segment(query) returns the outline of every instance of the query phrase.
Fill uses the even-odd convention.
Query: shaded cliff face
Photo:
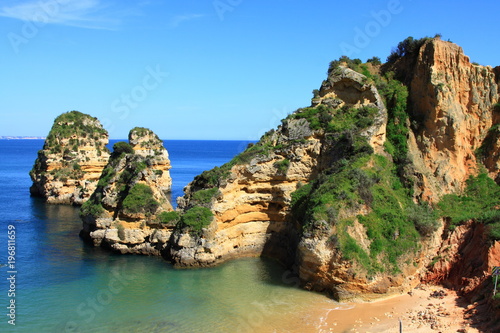
[[[485,332],[498,332],[499,301],[491,297],[494,287],[493,278],[490,278],[493,267],[500,266],[500,241],[492,241],[488,236],[487,228],[484,224],[471,220],[451,231],[446,228],[442,235],[442,242],[435,253],[428,270],[422,280],[427,283],[440,284],[457,291],[473,305],[473,310],[485,314],[489,313],[494,314],[487,320],[482,320],[476,324],[483,328]]]
[[[500,241],[490,241],[484,224],[471,220],[457,227],[452,231],[445,227],[442,237],[443,240],[431,263],[428,271],[424,278],[424,282],[438,283],[454,289],[466,295],[470,294],[483,283],[486,276],[490,275],[494,266],[500,266]]]
[[[320,94],[315,100],[311,108],[300,109],[282,121],[277,130],[268,132],[257,144],[249,148],[226,165],[204,173],[196,178],[185,190],[186,195],[179,200],[179,207],[185,210],[198,205],[210,208],[216,218],[201,236],[179,233],[174,237],[171,254],[173,262],[180,266],[211,265],[235,257],[244,256],[271,255],[289,263],[294,263],[302,227],[290,217],[291,194],[316,177],[333,163],[342,158],[342,151],[345,147],[354,145],[353,137],[359,134],[359,145],[372,150],[380,151],[385,137],[386,110],[375,87],[365,82],[366,77],[346,67],[340,67],[323,84]],[[361,118],[364,123],[357,128],[357,123]],[[343,132],[347,128],[353,129],[348,133]],[[342,128],[336,127],[341,122]]]
[[[408,68],[411,78],[409,89],[414,131],[410,136],[410,154],[421,182],[416,194],[423,199],[435,202],[444,194],[462,190],[468,176],[478,174],[478,162],[484,163],[491,177],[500,181],[498,177],[500,167],[498,126],[500,119],[498,102],[499,96],[498,78],[493,68],[472,64],[461,48],[455,44],[437,39],[428,40],[419,50],[414,68]]]
[[[102,245],[123,253],[161,254],[174,226],[161,220],[164,214],[173,211],[168,194],[171,186],[171,179],[169,174],[170,164],[168,154],[161,141],[152,131],[142,128],[134,128],[129,135],[131,144],[120,142],[114,145],[114,150],[100,178],[95,191],[87,202],[82,206],[81,213],[83,224],[82,236],[97,246]]]
[[[63,114],[56,118],[44,144],[43,149],[38,152],[38,156],[30,173],[33,184],[30,189],[31,194],[45,198],[48,203],[61,204],[81,204],[87,200],[95,189],[101,173],[109,158],[109,152],[106,146],[108,142],[108,134],[97,119],[77,111],[73,111]]]

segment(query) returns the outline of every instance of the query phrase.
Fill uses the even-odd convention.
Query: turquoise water
[[[2,181],[0,192],[0,265],[8,262],[7,238],[9,225],[14,226],[16,231],[15,278],[15,297],[9,297],[8,266],[0,269],[0,332],[275,332],[296,331],[292,329],[283,330],[291,320],[320,304],[330,308],[336,304],[322,296],[297,289],[297,279],[273,260],[254,258],[235,260],[214,268],[183,270],[174,269],[162,259],[156,257],[116,255],[84,244],[77,235],[81,227],[77,208],[69,206],[47,205],[42,200],[30,197],[28,189],[31,184],[28,173],[44,141],[8,141],[0,140],[0,174]],[[228,160],[246,146],[245,142],[176,141],[166,143],[173,164],[172,175],[174,183],[173,196],[180,195],[184,186],[198,173]],[[15,300],[15,326],[8,324],[7,308],[11,299]],[[308,318],[313,326],[319,318]]]

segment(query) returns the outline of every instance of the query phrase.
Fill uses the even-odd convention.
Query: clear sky
[[[57,0],[3,0],[0,4],[0,74],[0,135],[45,136],[51,128],[54,118],[63,112],[77,110],[99,118],[114,139],[126,138],[130,129],[136,126],[149,127],[163,139],[258,139],[265,131],[276,126],[281,119],[298,108],[310,105],[313,89],[317,89],[325,78],[329,62],[345,54],[364,61],[375,55],[385,60],[393,47],[408,36],[418,38],[439,33],[462,47],[471,60],[484,65],[500,65],[500,52],[498,20],[499,1],[389,0],[380,1],[290,0]]]

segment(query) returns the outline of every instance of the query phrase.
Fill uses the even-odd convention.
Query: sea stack
[[[144,128],[135,128],[129,132],[130,143],[124,142],[115,143],[109,162],[103,171],[96,188],[90,199],[82,206],[81,213],[83,224],[81,236],[96,246],[104,246],[123,253],[160,254],[169,239],[173,225],[167,221],[173,209],[170,203],[169,193],[171,189],[170,164],[167,152],[158,136],[148,129]]]
[[[33,184],[30,189],[31,195],[43,197],[48,203],[59,204],[73,204],[80,205],[88,199],[95,189],[101,173],[109,158],[109,152],[106,146],[108,142],[108,133],[102,126],[98,119],[86,114],[76,111],[71,111],[57,117],[44,143],[43,149],[38,152],[38,156],[30,173]]]

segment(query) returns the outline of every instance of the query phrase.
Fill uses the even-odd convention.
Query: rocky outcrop
[[[109,158],[109,152],[106,146],[108,142],[108,134],[97,119],[77,111],[72,111],[63,114],[56,118],[44,144],[43,149],[38,152],[38,156],[30,173],[33,184],[30,189],[31,195],[43,197],[48,203],[61,204],[81,204],[87,200],[95,189],[101,173]]]
[[[437,39],[425,39],[415,44],[411,40],[393,65],[396,77],[404,77],[404,84],[394,79],[393,73],[380,71],[378,67],[343,58],[331,65],[327,79],[315,94],[311,107],[300,109],[288,116],[276,130],[272,130],[227,164],[201,173],[185,189],[185,195],[178,200],[178,211],[174,212],[163,194],[170,186],[170,177],[164,177],[169,168],[168,157],[156,136],[146,129],[135,129],[129,137],[130,145],[117,145],[92,197],[82,208],[84,227],[81,234],[95,245],[107,246],[119,252],[163,255],[179,267],[211,266],[232,258],[264,255],[274,257],[296,270],[304,288],[332,294],[337,299],[369,299],[405,291],[419,283],[430,262],[437,276],[427,275],[429,280],[448,281],[460,256],[469,241],[478,245],[470,264],[459,267],[470,276],[485,270],[479,267],[486,261],[497,262],[497,245],[486,260],[484,254],[485,243],[479,227],[474,227],[472,236],[460,235],[466,240],[447,244],[448,233],[441,247],[444,227],[431,208],[446,194],[464,190],[466,179],[486,166],[490,177],[499,181],[498,70],[472,64],[457,45]],[[434,257],[439,248],[441,252],[454,251],[453,265],[449,266]],[[467,284],[475,288],[474,276]]]
[[[386,109],[375,87],[367,82],[366,77],[342,65],[323,83],[319,95],[313,102],[314,108],[300,109],[283,121],[276,131],[270,131],[256,144],[234,159],[231,163],[198,176],[185,190],[185,196],[179,200],[179,208],[186,210],[197,205],[204,205],[213,211],[215,218],[209,228],[205,229],[201,237],[186,233],[175,235],[170,256],[177,266],[201,266],[212,265],[234,257],[268,255],[290,264],[295,261],[295,253],[301,232],[300,228],[290,217],[291,193],[315,178],[335,161],[343,157],[337,144],[341,133],[336,133],[334,128],[329,128],[328,123],[334,116],[343,117],[348,113],[365,108],[372,111],[369,122],[370,126],[363,126],[358,130],[375,151],[381,151],[385,137]],[[202,194],[212,191],[212,195],[204,201],[199,200]]]
[[[500,266],[500,242],[491,240],[488,236],[485,225],[472,220],[464,224],[456,227],[452,232],[449,228],[445,228],[442,235],[442,242],[438,250],[430,264],[427,274],[424,278],[424,282],[439,284],[443,284],[447,287],[456,290],[462,294],[468,295],[484,282],[490,275],[494,266]]]
[[[442,243],[436,252],[422,281],[426,283],[443,285],[456,291],[468,301],[468,315],[473,323],[486,332],[493,332],[499,329],[498,317],[499,313],[498,300],[492,297],[495,279],[491,278],[493,267],[500,266],[500,241],[492,241],[489,236],[485,225],[474,220],[470,220],[452,230],[445,228],[442,234]],[[493,315],[487,317],[488,313]],[[480,314],[484,316],[476,316]]]
[[[466,179],[478,173],[478,162],[484,162],[492,178],[497,178],[500,170],[498,125],[500,121],[500,107],[495,105],[499,102],[499,79],[493,68],[473,64],[458,45],[438,39],[429,39],[418,51],[414,67],[402,69],[408,72],[406,76],[411,78],[409,84],[410,100],[413,122],[411,127],[415,130],[410,133],[410,155],[415,167],[415,173],[420,185],[416,188],[418,197],[427,201],[437,202],[443,194],[452,193],[462,190]]]
[[[108,164],[103,171],[96,188],[90,199],[82,206],[81,213],[83,224],[82,236],[96,246],[104,246],[123,253],[135,253],[160,255],[164,249],[171,235],[174,225],[170,223],[165,214],[173,211],[168,195],[171,187],[171,179],[169,174],[170,164],[168,154],[161,141],[152,131],[144,128],[134,128],[129,135],[130,143],[122,142],[116,143]]]
[[[128,139],[130,144],[134,151],[135,155],[139,155],[147,160],[151,169],[157,177],[154,180],[153,188],[157,188],[165,193],[171,192],[172,182],[169,171],[171,168],[168,152],[163,146],[163,142],[155,133],[148,129],[139,127],[130,130]]]
[[[172,239],[171,259],[179,266],[212,265],[230,258],[248,255],[270,255],[296,267],[304,286],[309,289],[330,292],[338,299],[369,298],[400,292],[416,285],[430,260],[429,251],[439,245],[438,235],[433,232],[438,226],[426,227],[422,221],[433,218],[423,204],[417,205],[411,201],[435,203],[445,194],[462,190],[468,176],[477,174],[482,161],[494,179],[498,174],[498,138],[496,131],[498,92],[497,78],[493,69],[471,64],[458,46],[438,39],[430,39],[418,47],[410,66],[404,67],[408,81],[410,122],[406,126],[408,130],[408,154],[398,156],[397,166],[385,150],[387,114],[384,104],[372,79],[347,68],[345,63],[333,68],[313,100],[313,107],[300,110],[288,117],[276,131],[269,132],[255,145],[226,165],[198,176],[186,189],[186,194],[178,203],[184,210],[200,205],[210,208],[216,219],[200,234],[176,232]],[[362,162],[348,158],[360,141],[358,134],[366,140],[376,157],[365,160],[358,169],[344,175],[359,187],[354,190],[361,198],[349,199],[349,192],[339,193],[336,200],[343,204],[337,205],[327,196],[312,199],[302,212],[290,210],[296,203],[293,196],[305,184],[313,182],[309,195],[322,191],[322,185],[334,196],[337,184],[333,181],[324,181],[330,174],[341,173],[346,164]],[[407,193],[399,197],[394,192],[394,175],[384,174],[384,168],[395,168],[402,179],[413,178],[414,196],[410,199]],[[347,118],[340,110],[352,116],[365,107],[377,109],[375,115],[361,128],[345,122]],[[391,251],[377,252],[377,236],[387,246],[409,246],[406,252]],[[386,219],[385,235],[374,236],[376,219]],[[378,192],[392,207],[383,203],[371,204]],[[387,82],[378,82],[383,90],[395,83],[389,77]],[[380,269],[374,258],[386,262],[386,269]],[[409,219],[416,220],[415,224],[404,226]],[[413,245],[397,240],[405,237]],[[396,222],[398,215],[403,217],[403,222]],[[380,174],[370,180],[368,174]],[[356,182],[366,183],[364,188]],[[331,178],[342,182],[343,178]]]

